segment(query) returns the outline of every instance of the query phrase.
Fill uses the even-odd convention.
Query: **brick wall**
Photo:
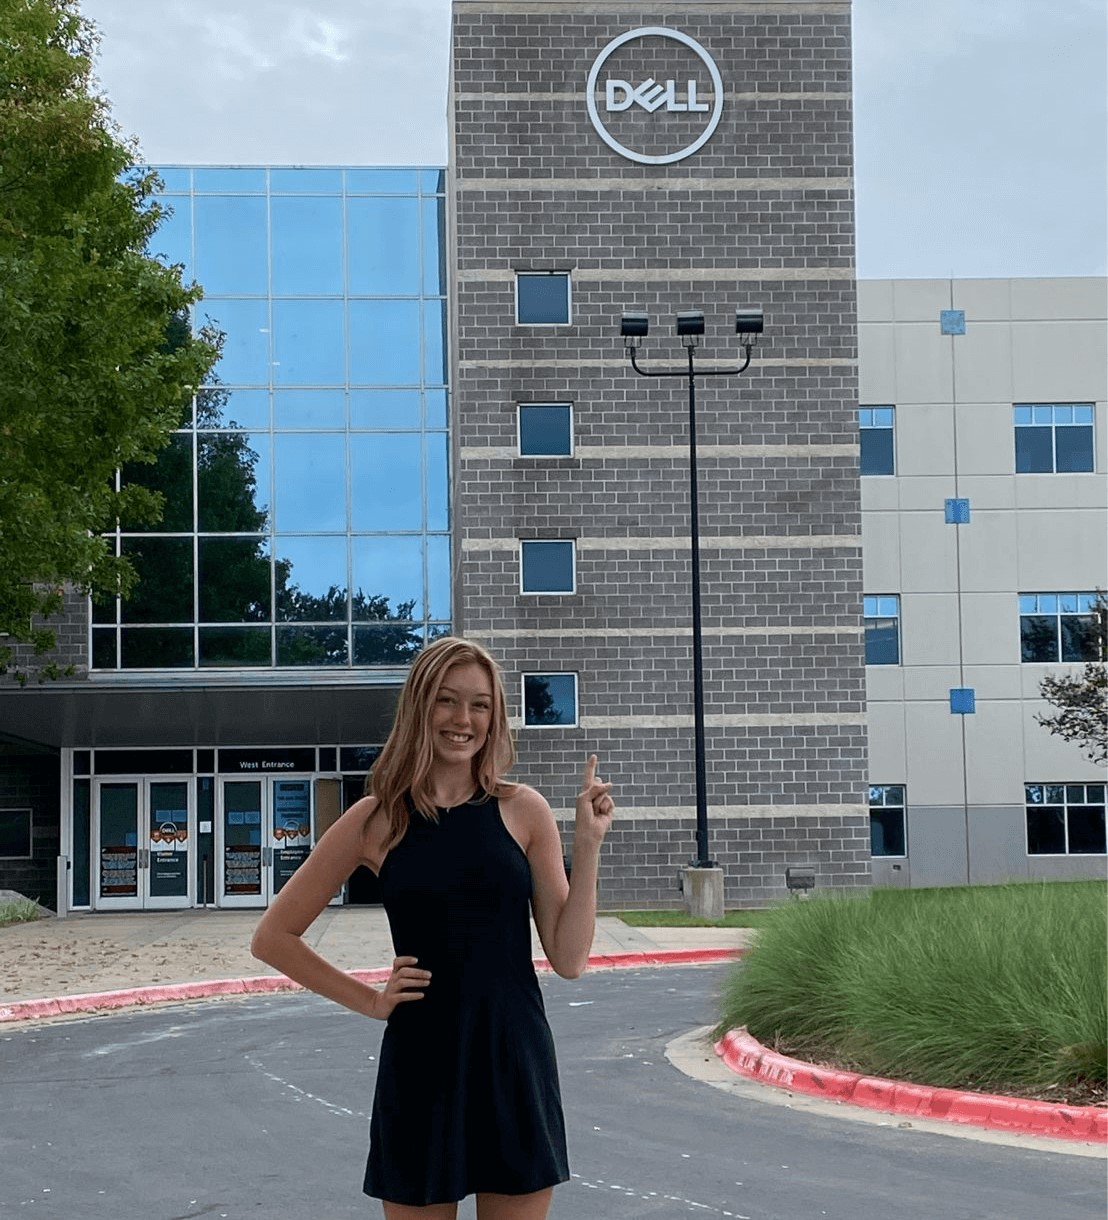
[[[52,909],[56,906],[56,863],[60,848],[60,765],[57,755],[2,752],[0,756],[0,809],[30,808],[32,812],[32,858],[27,860],[15,859],[0,859],[0,889],[12,889]]]
[[[461,631],[488,644],[504,664],[512,707],[521,715],[521,673],[573,671],[579,675],[580,727],[521,729],[518,777],[539,787],[566,819],[587,751],[598,752],[604,777],[616,783],[621,815],[601,863],[603,905],[680,905],[676,876],[695,854],[687,384],[639,378],[628,367],[617,332],[622,309],[648,310],[654,331],[642,350],[647,366],[684,363],[671,323],[679,308],[705,309],[704,368],[735,363],[734,307],[762,305],[767,331],[748,374],[697,382],[710,855],[724,865],[727,904],[761,904],[782,895],[787,864],[815,865],[819,886],[868,884],[858,463],[849,7],[848,3],[675,3],[660,9],[614,2],[455,0],[453,81],[455,529],[459,553],[456,616]],[[666,26],[696,38],[720,67],[725,100],[719,127],[699,152],[673,164],[647,165],[623,158],[602,141],[588,118],[583,87],[596,56],[611,39],[643,26]],[[520,596],[518,539],[575,539],[577,587],[572,595]],[[521,458],[515,453],[518,402],[572,402],[576,448],[570,458]],[[573,285],[570,326],[515,326],[515,273],[520,270],[568,270]],[[632,84],[698,70],[662,39],[631,42],[611,58],[612,70]],[[679,146],[694,116],[633,105],[617,118],[620,140],[637,148]]]

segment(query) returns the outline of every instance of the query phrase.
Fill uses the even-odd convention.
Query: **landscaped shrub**
[[[873,1074],[949,1086],[1050,1095],[1101,1088],[1108,1080],[1108,889],[1100,882],[1053,882],[935,890],[881,889],[859,897],[819,897],[787,903],[770,913],[753,949],[727,980],[720,1031],[745,1025],[759,1041],[799,1056]]]

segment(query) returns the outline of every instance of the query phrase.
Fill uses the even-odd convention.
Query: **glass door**
[[[192,905],[192,845],[195,841],[191,816],[190,782],[182,780],[146,780],[145,785],[146,850],[141,871],[144,878],[144,905],[148,908],[174,908]]]
[[[94,857],[96,864],[93,905],[97,910],[131,910],[191,907],[193,898],[193,874],[194,807],[191,779],[135,779],[94,781]]]
[[[217,843],[217,886],[220,907],[254,907],[266,905],[268,899],[267,886],[263,886],[263,847],[268,847],[262,840],[263,825],[263,779],[250,780],[225,780],[221,783],[219,825],[221,845]]]
[[[98,782],[95,802],[95,859],[94,907],[101,910],[142,909],[142,899],[139,881],[139,809],[141,781]]]

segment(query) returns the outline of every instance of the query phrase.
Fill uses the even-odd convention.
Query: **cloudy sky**
[[[859,276],[868,277],[1104,275],[1108,261],[1108,4],[1103,0],[854,0],[855,109]],[[152,163],[445,164],[450,0],[85,0],[81,7],[103,33],[98,75],[122,130],[138,138],[144,159]]]

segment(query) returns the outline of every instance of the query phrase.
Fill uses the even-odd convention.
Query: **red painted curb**
[[[948,1121],[1008,1132],[1094,1142],[1108,1142],[1108,1108],[1062,1104],[921,1085],[815,1066],[768,1049],[744,1030],[732,1030],[714,1045],[717,1053],[731,1070],[749,1078],[794,1091],[887,1112]]]
[[[302,990],[301,986],[281,974],[240,978],[148,986],[0,1004],[0,1024],[77,1013],[87,1013],[220,996]],[[638,966],[676,964],[692,964],[730,960],[741,955],[746,950],[722,949],[700,949],[696,950],[660,950],[647,953],[622,953],[589,957],[589,966],[593,968],[626,968]],[[365,983],[381,982],[389,977],[389,967],[348,971],[351,976]],[[540,970],[551,970],[546,958],[537,958],[534,965]]]

